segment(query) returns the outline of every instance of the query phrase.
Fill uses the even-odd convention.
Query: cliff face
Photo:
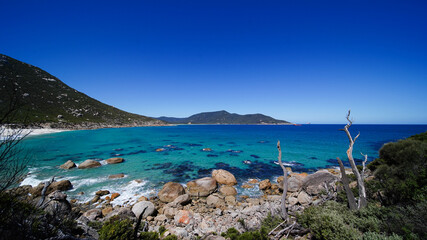
[[[92,128],[107,127],[161,125],[165,123],[162,121],[148,117],[130,113],[121,110],[103,103],[84,94],[70,87],[54,76],[39,68],[22,62],[5,55],[0,54],[0,116],[4,116],[10,108],[17,108],[13,115],[13,118],[8,119],[7,123],[32,125],[33,126],[63,128],[83,129]]]

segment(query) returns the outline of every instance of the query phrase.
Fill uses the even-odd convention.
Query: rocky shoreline
[[[64,180],[50,184],[46,191],[47,197],[45,201],[49,201],[45,208],[55,205],[67,212],[72,212],[75,216],[79,225],[84,231],[81,237],[86,237],[95,239],[99,237],[96,231],[91,226],[90,222],[96,222],[103,223],[115,215],[135,221],[144,210],[143,220],[147,225],[147,231],[158,231],[161,226],[167,229],[165,236],[172,233],[182,239],[194,239],[215,236],[208,239],[224,239],[218,235],[230,228],[234,228],[241,232],[259,229],[263,220],[268,216],[279,216],[281,210],[280,205],[283,186],[283,176],[277,178],[277,182],[272,182],[268,179],[260,181],[254,179],[245,184],[249,187],[258,186],[264,195],[258,198],[253,198],[238,194],[234,186],[237,182],[233,174],[223,169],[218,169],[213,171],[211,176],[188,182],[184,188],[180,183],[172,182],[166,183],[156,196],[150,197],[140,196],[138,202],[134,204],[126,203],[122,205],[113,206],[113,202],[120,194],[119,192],[111,193],[107,190],[99,190],[90,202],[80,203],[73,199],[68,202],[66,194],[62,192],[72,188],[72,182]],[[300,213],[307,207],[313,205],[318,205],[327,200],[335,198],[340,187],[339,171],[332,169],[324,169],[311,174],[303,173],[295,173],[288,168],[289,173],[288,180],[287,206],[290,217]],[[18,195],[25,196],[29,201],[40,202],[44,182],[35,187],[23,186],[10,190]]]

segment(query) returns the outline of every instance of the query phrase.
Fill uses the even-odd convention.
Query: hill
[[[234,113],[230,113],[226,111],[222,110],[223,111],[207,112],[199,113],[186,118],[161,117],[157,118],[158,119],[167,122],[177,124],[290,124],[292,123],[282,120],[278,120],[268,116],[261,114],[251,114],[241,115]]]
[[[105,127],[138,126],[155,125],[164,124],[163,122],[152,118],[126,112],[111,106],[105,104],[82,93],[70,87],[54,76],[39,68],[4,55],[0,54],[0,116],[5,116],[10,109],[18,109],[13,113],[13,118],[3,122],[14,124],[23,124],[35,127],[69,128],[76,129],[81,129]]]

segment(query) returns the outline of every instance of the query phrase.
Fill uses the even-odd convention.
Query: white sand
[[[0,140],[5,138],[5,137],[9,135],[18,133],[18,131],[20,131],[19,134],[21,136],[26,136],[24,135],[31,136],[40,135],[44,134],[48,134],[66,131],[70,131],[69,130],[61,129],[52,129],[48,128],[38,129],[23,129],[19,130],[7,128],[3,127],[0,127]]]

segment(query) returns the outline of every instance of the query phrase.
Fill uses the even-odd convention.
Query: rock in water
[[[114,164],[121,163],[125,160],[123,158],[119,158],[118,157],[114,158],[111,158],[106,160],[107,163],[110,164]]]
[[[132,211],[138,219],[145,208],[145,211],[142,217],[143,219],[154,214],[155,210],[155,208],[154,204],[148,201],[141,201],[137,203],[132,207]]]
[[[230,185],[230,186],[238,184],[237,183],[237,181],[234,175],[231,173],[225,170],[221,169],[217,170],[214,170],[212,173],[212,178],[214,178],[219,184]]]
[[[170,202],[174,201],[178,196],[185,194],[185,190],[181,184],[174,182],[167,182],[159,192],[158,195],[160,201],[169,203]]]
[[[80,169],[82,169],[93,168],[101,166],[102,165],[98,162],[94,160],[89,159],[87,160],[86,160],[77,167]]]
[[[212,193],[217,189],[217,185],[216,180],[210,177],[206,177],[204,178],[203,178],[188,182],[187,185],[188,193],[192,196],[201,197],[205,197]]]
[[[107,178],[112,179],[123,178],[125,175],[122,173],[118,174],[111,175]]]
[[[68,169],[75,168],[76,166],[76,165],[73,161],[69,160],[68,161],[60,166],[61,169]]]

